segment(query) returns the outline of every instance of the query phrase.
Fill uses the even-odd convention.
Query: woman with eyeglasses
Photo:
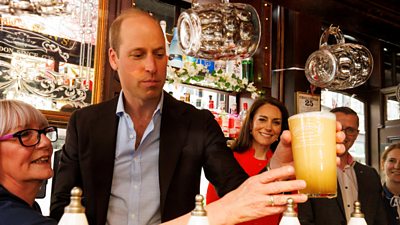
[[[43,114],[38,110],[26,103],[14,100],[0,100],[0,225],[40,224],[43,225],[57,225],[56,221],[42,215],[39,205],[35,201],[35,197],[38,192],[43,181],[53,176],[53,171],[51,167],[51,158],[53,151],[51,142],[57,141],[57,128],[49,125]]]
[[[388,217],[388,225],[400,225],[400,219],[399,217],[400,213],[400,143],[388,145],[383,153],[381,159],[381,166],[384,173],[384,183],[383,187],[384,203],[385,207]]]

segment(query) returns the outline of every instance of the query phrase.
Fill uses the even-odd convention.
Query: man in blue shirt
[[[162,90],[166,79],[167,61],[164,36],[158,22],[146,13],[134,8],[122,13],[110,26],[110,39],[109,60],[112,68],[117,71],[121,82],[122,90],[119,96],[111,100],[76,111],[71,117],[68,125],[66,139],[59,166],[51,208],[51,216],[59,220],[65,207],[68,203],[70,190],[75,186],[82,187],[88,220],[90,225],[119,224],[156,224],[176,218],[193,210],[195,197],[200,191],[200,176],[203,167],[207,179],[214,184],[219,195],[222,196],[235,189],[247,179],[247,175],[234,158],[232,152],[227,146],[225,137],[210,111],[197,109],[193,106],[177,100]],[[278,193],[282,197],[279,204],[269,197],[269,207],[278,207],[273,209],[278,213],[284,210],[285,197]],[[291,162],[290,150],[283,158]],[[283,165],[276,159],[273,168]]]

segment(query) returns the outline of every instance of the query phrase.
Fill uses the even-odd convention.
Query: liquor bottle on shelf
[[[240,59],[236,59],[238,60],[230,60],[226,62],[226,73],[232,75],[233,75],[240,78],[242,77],[242,63]]]
[[[239,117],[240,116],[236,114],[235,116],[234,114],[234,131],[232,132],[233,134],[233,138],[238,138],[240,133],[241,127],[241,121]]]
[[[214,100],[212,99],[212,95],[209,95],[209,99],[208,108],[212,113],[214,110]]]
[[[251,57],[242,60],[242,78],[247,78],[249,82],[254,82],[254,76],[253,59]]]
[[[232,114],[236,115],[235,114],[237,115],[238,114],[237,111],[237,107],[236,103],[234,103],[230,106],[229,111],[229,113]]]
[[[203,103],[203,91],[202,89],[198,89],[197,96],[194,101],[195,105],[195,107],[199,109],[203,109],[204,108]]]
[[[246,117],[248,108],[248,104],[249,103],[245,102],[243,104],[243,109],[240,111],[239,116],[241,123],[241,125],[244,121]]]
[[[229,138],[236,139],[234,138],[238,138],[240,130],[240,126],[241,127],[239,115],[237,113],[237,108],[236,104],[232,104],[229,115]]]
[[[179,46],[179,44],[177,28],[175,27],[173,30],[173,37],[171,41],[171,45],[169,46],[169,50],[168,55],[169,53],[169,58],[168,65],[173,66],[171,67],[181,68],[183,67],[183,63],[182,58],[183,53]]]
[[[220,101],[219,107],[219,111],[218,116],[220,117],[221,123],[220,125],[225,137],[229,137],[229,116],[225,109],[225,101]]]
[[[190,104],[194,106],[199,109],[207,109],[213,114],[215,119],[220,126],[225,136],[230,139],[234,139],[238,137],[241,125],[240,121],[240,117],[238,113],[238,108],[235,102],[237,101],[236,96],[232,96],[227,92],[218,91],[211,88],[195,86],[195,85],[182,84],[170,83],[166,83],[164,87],[165,91],[170,94],[177,99]],[[244,117],[245,115],[242,111],[241,115]],[[247,109],[247,105],[243,107]]]
[[[187,90],[184,94],[184,102],[191,104],[190,92],[188,91]]]
[[[202,102],[201,98],[196,98],[195,107],[199,109],[200,109],[204,108],[202,106]]]
[[[162,29],[164,35],[165,41],[165,49],[168,54],[169,52],[169,45],[168,40],[166,34],[166,29],[167,25],[165,20],[161,20],[160,23],[160,25]]]
[[[224,100],[220,100],[219,102],[219,106],[217,112],[220,113],[226,113],[225,102]],[[220,99],[222,99],[221,97]]]

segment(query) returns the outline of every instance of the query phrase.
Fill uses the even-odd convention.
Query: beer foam
[[[315,111],[313,112],[308,112],[296,114],[288,118],[288,120],[295,119],[301,117],[305,118],[310,117],[317,117],[329,119],[332,119],[336,121],[336,116],[335,114],[330,112]]]

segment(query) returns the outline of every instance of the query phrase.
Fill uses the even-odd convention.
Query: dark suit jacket
[[[368,225],[387,225],[386,215],[384,210],[382,194],[382,188],[379,175],[374,168],[356,162],[354,168],[357,179],[358,187],[358,200],[361,204],[361,211],[365,214],[365,219]],[[305,203],[298,205],[298,215],[301,225],[346,225],[347,223],[342,197],[339,184],[338,187],[337,198],[329,199],[310,199]]]
[[[221,129],[209,110],[199,110],[192,106],[175,99],[170,95],[164,92],[164,99],[162,113],[160,136],[159,173],[161,213],[162,221],[167,221],[189,212],[194,209],[195,195],[199,193],[201,170],[202,166],[208,180],[218,187],[219,194],[223,195],[239,186],[248,176],[236,161],[227,145]],[[68,124],[66,140],[62,150],[62,154],[57,174],[56,184],[51,203],[51,216],[59,220],[62,215],[64,207],[70,203],[70,191],[75,186],[83,187],[84,202],[88,219],[90,225],[105,225],[113,174],[118,120],[116,109],[118,98],[106,102],[84,108],[73,113]]]

